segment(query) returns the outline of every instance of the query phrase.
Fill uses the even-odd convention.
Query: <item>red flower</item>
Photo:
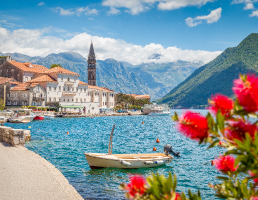
[[[237,167],[234,167],[235,158],[231,156],[227,155],[228,156],[221,156],[213,160],[213,164],[215,165],[217,169],[225,173],[228,172],[232,172],[236,171]]]
[[[178,127],[179,131],[183,133],[186,136],[192,139],[196,140],[200,140],[208,137],[208,131],[209,129],[207,119],[199,114],[191,112],[192,111],[187,111],[187,112],[183,114],[179,121]]]
[[[245,122],[241,120],[237,121],[230,121],[230,123],[228,127],[227,127],[225,131],[225,135],[228,139],[233,140],[233,139],[237,139],[241,141],[246,138],[246,133],[249,133],[252,138],[254,139],[255,133],[258,130],[256,125],[252,124],[248,122]]]
[[[258,196],[254,196],[256,197],[251,197],[251,200],[258,200]]]
[[[253,112],[258,111],[258,77],[257,77],[254,75],[247,75],[246,79],[241,77],[238,79],[234,80],[234,85],[233,90],[235,94],[239,101],[239,103],[243,108],[245,110],[248,112]]]
[[[139,175],[134,175],[136,176],[131,176],[130,179],[130,183],[128,183],[126,188],[124,189],[129,191],[130,196],[134,198],[136,194],[140,194],[140,195],[144,194],[146,189],[145,186],[146,181],[144,177]]]
[[[220,110],[223,116],[224,115],[225,117],[229,117],[230,115],[230,110],[234,109],[233,108],[233,101],[229,98],[223,95],[219,94],[217,94],[217,95],[211,98],[211,103],[210,101],[211,106],[208,108],[213,111],[214,114],[217,114],[218,110]]]
[[[174,199],[172,200],[181,200],[181,197],[179,193],[176,193],[176,195]]]
[[[251,177],[252,177],[257,175],[255,174],[250,171],[249,172],[249,173]],[[258,178],[256,178],[252,180],[255,182],[253,183],[258,184]]]

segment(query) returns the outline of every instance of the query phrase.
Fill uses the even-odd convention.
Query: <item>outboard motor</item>
[[[180,152],[177,152],[173,150],[171,145],[166,144],[164,147],[164,151],[167,156],[169,153],[178,158],[180,157]]]

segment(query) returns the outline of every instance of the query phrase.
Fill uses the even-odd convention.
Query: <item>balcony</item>
[[[66,80],[64,84],[67,86],[73,86],[75,82],[67,81]]]
[[[41,97],[33,97],[33,101],[40,102],[45,101],[45,98]]]
[[[76,94],[76,92],[72,91],[63,91],[63,96],[75,96]]]

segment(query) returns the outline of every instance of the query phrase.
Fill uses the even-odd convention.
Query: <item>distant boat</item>
[[[44,120],[44,115],[42,111],[36,110],[37,111],[33,111],[34,117],[35,115],[34,120]]]
[[[51,111],[47,112],[49,113],[44,113],[45,120],[46,119],[51,119],[55,118],[55,116],[53,112]]]
[[[166,164],[172,162],[173,158],[173,156],[163,153],[138,154],[112,154],[112,139],[115,126],[114,124],[112,131],[110,135],[109,145],[109,149],[107,154],[101,153],[85,153],[85,156],[91,169],[104,168],[116,168],[133,169],[137,168],[154,167]]]
[[[172,113],[169,110],[169,108],[167,104],[166,104],[159,105],[155,103],[152,104],[148,104],[144,105],[143,111],[143,115],[144,114],[152,116],[166,116]]]
[[[34,118],[35,116],[33,114],[31,109],[19,109],[17,110],[13,110],[14,114],[13,115],[9,120],[11,123],[26,123],[31,122]]]

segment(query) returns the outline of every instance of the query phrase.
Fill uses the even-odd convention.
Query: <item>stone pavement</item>
[[[81,200],[83,199],[57,168],[37,154],[23,147],[13,147],[8,144],[0,142],[0,200]]]

